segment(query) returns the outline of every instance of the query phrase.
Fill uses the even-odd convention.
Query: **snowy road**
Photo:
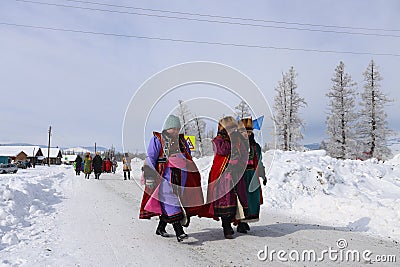
[[[247,235],[235,233],[233,241],[224,239],[220,223],[209,219],[193,218],[190,227],[186,230],[190,238],[179,244],[174,237],[164,238],[154,235],[157,220],[138,220],[138,211],[142,194],[138,184],[134,181],[124,181],[120,170],[115,174],[103,174],[100,180],[85,180],[83,175],[75,176],[71,166],[38,167],[34,170],[21,171],[18,175],[2,176],[0,191],[4,201],[0,207],[0,233],[3,237],[0,249],[0,266],[164,266],[168,265],[185,266],[364,266],[397,266],[400,259],[400,245],[388,239],[380,239],[365,232],[351,232],[346,228],[318,225],[294,215],[285,215],[285,210],[281,208],[279,213],[267,207],[263,207],[260,222],[251,225],[251,230]],[[323,254],[324,261],[301,260],[301,255],[315,251],[316,258],[320,258],[324,250],[338,250],[337,241],[345,238],[348,246],[340,251],[344,253]],[[398,263],[369,263],[362,259],[365,250],[371,251],[371,255],[366,255],[373,259],[379,255],[395,255]],[[345,252],[358,251],[361,257],[359,262],[346,262]],[[133,170],[140,170],[141,161],[132,162]],[[277,253],[271,255],[273,250],[285,252],[279,260]],[[264,251],[267,247],[269,257],[265,261],[259,260],[266,257]],[[139,179],[139,171],[133,171],[134,179]],[[167,231],[173,235],[173,227],[167,226]],[[300,261],[295,262],[297,252],[300,256]],[[357,225],[369,224],[360,220]],[[315,203],[309,203],[313,208]],[[320,221],[327,221],[322,217]]]
[[[207,219],[194,218],[187,231],[191,238],[179,244],[174,237],[164,238],[154,235],[157,220],[145,221],[138,219],[138,209],[141,197],[141,192],[136,182],[123,180],[121,175],[104,174],[99,181],[93,179],[85,180],[81,177],[71,177],[62,185],[66,191],[68,199],[60,211],[56,227],[59,232],[58,245],[54,247],[46,262],[51,265],[108,266],[164,266],[170,264],[182,266],[271,266],[271,260],[260,261],[256,253],[268,246],[268,250],[299,250],[314,250],[318,253],[330,247],[337,249],[336,241],[345,238],[348,243],[348,249],[363,251],[367,249],[375,254],[386,255],[396,255],[400,261],[400,247],[393,242],[383,241],[341,229],[304,223],[277,213],[271,214],[264,212],[261,221],[253,225],[248,235],[236,234],[234,240],[224,240],[219,222]],[[298,266],[337,266],[340,261],[331,261],[327,256],[324,262],[297,262]],[[280,262],[275,254],[272,266],[292,266],[294,262]],[[367,264],[362,260],[355,265],[362,266]],[[168,226],[167,231],[173,233],[172,227]],[[386,266],[396,266],[392,263],[386,263]],[[375,266],[384,266],[375,262]]]

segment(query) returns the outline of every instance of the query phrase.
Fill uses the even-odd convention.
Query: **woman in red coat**
[[[108,173],[112,172],[111,171],[112,163],[108,157],[105,161],[105,171]]]
[[[210,212],[214,214],[214,218],[221,218],[222,222],[223,232],[226,239],[233,239],[233,230],[231,224],[235,217],[238,207],[243,208],[244,215],[247,215],[247,211],[248,205],[246,191],[246,185],[243,178],[243,174],[247,164],[248,154],[248,140],[243,137],[238,131],[238,126],[234,117],[226,117],[220,120],[218,127],[218,135],[212,140],[214,147],[215,153],[212,167],[210,171],[208,188],[207,203],[211,203],[210,208]]]

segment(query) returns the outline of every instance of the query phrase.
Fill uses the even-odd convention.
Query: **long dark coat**
[[[82,163],[82,158],[78,155],[76,158],[75,162],[76,164],[76,169],[77,171],[79,170],[80,172]]]
[[[93,167],[95,173],[101,173],[102,171],[102,167],[103,161],[101,157],[99,156],[101,155],[96,155],[93,159],[92,163]]]

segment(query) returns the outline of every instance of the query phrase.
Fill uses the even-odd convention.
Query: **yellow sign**
[[[188,144],[188,145],[191,151],[192,150],[196,150],[196,140],[195,136],[185,136],[185,139]]]

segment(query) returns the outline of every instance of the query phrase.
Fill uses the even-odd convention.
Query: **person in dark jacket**
[[[116,160],[113,156],[112,161],[112,171],[114,175],[116,171],[118,165]]]
[[[76,171],[76,175],[80,175],[82,163],[82,157],[81,159],[80,155],[77,155],[75,162],[76,163],[75,170]]]
[[[100,152],[96,152],[96,156],[93,159],[92,163],[95,175],[95,179],[99,179],[100,175],[102,171],[103,160],[102,159],[100,156]]]

